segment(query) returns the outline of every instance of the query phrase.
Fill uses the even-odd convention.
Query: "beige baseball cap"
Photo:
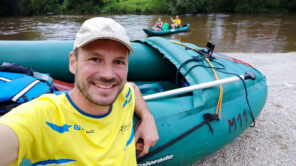
[[[130,40],[124,27],[112,19],[110,18],[98,17],[94,17],[96,18],[92,18],[85,21],[80,28],[80,29],[76,35],[76,36],[73,47],[73,51],[78,48],[98,39],[109,39],[117,41],[121,43],[127,47],[129,51],[129,52],[133,52],[131,45]]]

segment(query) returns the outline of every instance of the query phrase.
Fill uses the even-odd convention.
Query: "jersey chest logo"
[[[45,123],[53,130],[59,133],[63,133],[68,132],[71,130],[72,126],[74,126],[72,130],[79,130],[83,131],[87,134],[91,134],[95,133],[95,130],[91,129],[92,130],[87,130],[82,127],[81,126],[76,124],[74,125],[70,125],[66,124],[62,125],[63,126],[58,125],[48,122]]]
[[[73,127],[71,126],[73,125],[69,125],[65,124],[61,126],[48,122],[45,123],[49,126],[49,127],[55,131],[60,133],[69,132],[69,128]]]

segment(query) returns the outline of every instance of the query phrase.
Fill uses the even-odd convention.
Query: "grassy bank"
[[[296,0],[238,0],[234,1],[224,0],[0,0],[0,16],[25,15],[23,16],[54,14],[186,14],[209,13],[266,13],[271,12],[275,13],[282,12],[296,12]]]
[[[131,14],[129,13],[136,14],[150,14],[167,13],[167,3],[166,5],[165,1],[159,0],[127,0],[125,1],[115,2],[107,4],[102,8],[101,12],[105,14]]]

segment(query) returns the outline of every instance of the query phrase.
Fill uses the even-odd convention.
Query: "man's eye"
[[[118,61],[120,60],[116,61],[115,62],[115,63],[120,65],[124,65],[126,63],[123,61]]]
[[[99,62],[101,60],[98,58],[90,58],[90,60],[95,62]]]

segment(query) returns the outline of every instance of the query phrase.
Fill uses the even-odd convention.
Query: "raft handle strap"
[[[213,134],[213,129],[209,122],[210,122],[214,120],[219,120],[219,118],[218,114],[213,114],[207,113],[203,115],[204,119],[208,122],[205,124],[207,124],[212,134]]]

